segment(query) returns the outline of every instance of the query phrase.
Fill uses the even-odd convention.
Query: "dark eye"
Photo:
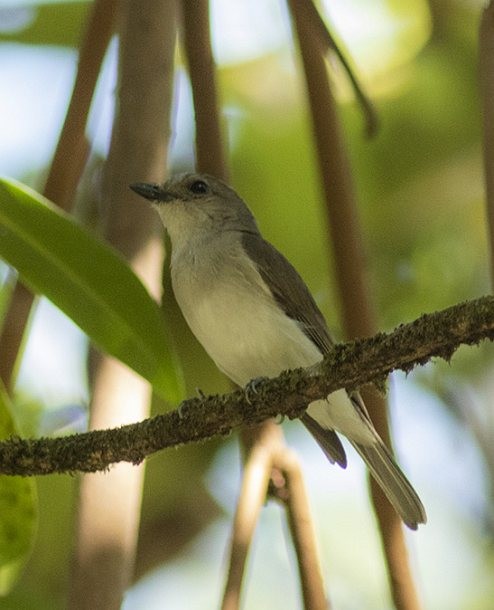
[[[208,192],[209,188],[206,182],[202,180],[196,180],[190,184],[188,188],[190,192],[191,192],[195,194],[204,194]]]

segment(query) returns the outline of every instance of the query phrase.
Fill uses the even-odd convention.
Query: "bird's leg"
[[[248,404],[252,404],[250,396],[258,394],[258,389],[262,382],[268,379],[267,377],[256,377],[248,382],[244,389],[245,394],[245,398]]]

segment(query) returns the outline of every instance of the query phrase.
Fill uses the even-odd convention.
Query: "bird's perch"
[[[25,476],[57,473],[92,472],[104,470],[116,462],[125,461],[137,464],[156,451],[227,434],[242,425],[251,425],[279,415],[296,418],[302,414],[309,402],[343,387],[354,388],[370,382],[382,385],[388,374],[395,370],[409,371],[436,356],[448,360],[461,344],[472,345],[494,337],[494,297],[486,296],[479,299],[458,304],[442,311],[424,315],[410,323],[401,325],[390,334],[380,333],[370,338],[337,345],[316,367],[285,372],[275,379],[263,380],[256,384],[256,392],[240,390],[224,395],[190,399],[183,402],[177,410],[115,429],[99,430],[58,438],[25,439],[14,437],[0,443],[0,474]]]

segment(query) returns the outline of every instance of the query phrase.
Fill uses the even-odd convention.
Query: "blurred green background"
[[[362,118],[344,74],[332,58],[329,63],[347,139],[364,232],[369,276],[382,330],[490,290],[483,193],[480,104],[478,90],[477,32],[483,2],[472,0],[328,0],[319,4],[330,26],[344,44],[365,87],[377,106],[381,127],[376,139],[365,139]],[[304,276],[336,336],[340,336],[332,269],[302,78],[285,6],[281,1],[212,0],[211,20],[233,184],[254,210],[264,235],[286,254]],[[391,414],[398,456],[428,509],[429,524],[408,536],[412,565],[424,607],[433,610],[490,610],[494,596],[494,528],[493,491],[494,475],[492,346],[460,350],[449,365],[434,362],[406,377],[398,375],[390,382]],[[166,608],[217,608],[224,576],[226,544],[239,481],[240,465],[234,438],[162,453],[149,460],[145,490],[138,581],[126,598],[124,610]],[[2,1],[0,7],[0,172],[41,189],[62,123],[77,64],[77,47],[90,2],[42,3]],[[289,444],[299,449],[307,481],[329,595],[337,609],[391,608],[378,539],[366,493],[363,467],[353,453],[347,471],[328,467],[323,455],[295,422],[285,424]],[[37,435],[85,429],[88,396],[86,367],[87,341],[77,328],[43,299],[32,320],[16,389],[16,410],[25,433]],[[64,607],[71,547],[75,478],[52,475],[38,480],[40,522],[33,554],[15,591],[0,600],[0,609],[56,609]],[[300,608],[294,559],[279,506],[266,506],[251,557],[244,608]],[[110,48],[99,84],[88,131],[93,150],[79,193],[75,212],[91,225],[97,215],[101,169],[109,143],[115,86],[116,42]],[[188,391],[223,392],[229,387],[189,334],[166,289],[163,303],[174,323],[174,335],[184,366]],[[190,90],[184,71],[177,70],[170,172],[193,168],[193,126]],[[5,310],[12,274],[0,264],[0,314]]]

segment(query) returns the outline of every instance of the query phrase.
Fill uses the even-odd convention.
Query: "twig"
[[[296,455],[285,447],[274,456],[273,466],[280,469],[285,478],[287,491],[287,496],[285,503],[291,535],[295,547],[301,583],[304,606],[307,610],[330,610],[330,603],[326,598],[316,545],[308,501],[300,465]]]
[[[209,21],[209,0],[182,0],[182,5],[184,29],[184,42],[194,103],[196,131],[196,166],[198,171],[211,174],[223,179],[228,180],[228,171],[224,156],[218,107],[215,65],[211,47]]]
[[[78,68],[68,109],[44,189],[44,195],[63,209],[68,210],[71,204],[89,153],[90,146],[85,136],[85,131],[91,104],[104,57],[114,28],[117,0],[97,0],[92,8],[86,30],[79,49]]]
[[[379,125],[377,113],[373,104],[361,86],[355,73],[341,49],[341,44],[337,43],[326,25],[314,3],[313,0],[301,0],[301,10],[305,11],[309,24],[315,34],[318,38],[324,49],[332,50],[336,55],[351,83],[357,100],[361,107],[363,112],[366,125],[366,133],[368,137],[373,137],[377,132]]]
[[[364,273],[364,250],[349,162],[335,104],[322,55],[321,42],[313,37],[313,24],[303,9],[303,0],[290,0],[304,68],[320,170],[324,188],[325,207],[331,232],[330,242],[334,252],[336,277],[342,306],[343,325],[347,337],[368,336],[374,333],[376,328],[375,315]],[[388,507],[382,490],[372,485],[372,501],[378,520],[380,533],[387,564],[393,599],[398,610],[417,610],[418,604],[405,550],[405,545],[398,515]],[[380,396],[373,396],[371,400],[364,394],[368,409],[378,433],[389,446],[389,430],[385,400]],[[395,534],[391,537],[386,534],[391,528]],[[405,586],[394,586],[406,582]]]
[[[247,556],[262,507],[266,499],[272,468],[272,459],[271,436],[263,429],[264,434],[259,434],[245,461],[240,492],[233,523],[228,574],[221,609],[226,610],[237,610],[240,605],[241,588]]]
[[[258,427],[249,449],[244,471],[241,494],[237,506],[233,528],[228,577],[223,600],[222,610],[237,610],[239,606],[242,579],[247,555],[263,503],[267,499],[268,489],[272,496],[280,500],[285,509],[298,563],[304,606],[308,610],[330,610],[325,595],[315,542],[310,513],[301,470],[296,456],[284,443],[283,433],[272,419]]]
[[[479,53],[480,85],[483,121],[483,150],[486,196],[486,203],[487,225],[490,244],[490,262],[491,282],[494,286],[494,2],[491,1],[482,13],[479,34]]]
[[[425,315],[411,323],[402,325],[390,334],[380,333],[373,337],[335,346],[334,350],[316,367],[286,372],[274,379],[260,381],[256,386],[257,393],[246,398],[245,391],[239,390],[225,395],[185,400],[177,410],[137,423],[110,430],[100,430],[54,439],[27,439],[13,438],[0,442],[0,474],[22,475],[26,476],[78,471],[93,472],[107,469],[113,462],[126,461],[137,464],[153,453],[162,449],[230,433],[241,425],[253,425],[279,415],[295,418],[300,417],[309,403],[342,387],[353,388],[372,382],[382,383],[390,372],[400,369],[408,373],[417,365],[425,363],[433,357],[440,357],[449,361],[455,350],[462,344],[474,345],[485,339],[494,339],[494,297],[486,296],[474,301],[465,302],[437,313]]]
[[[342,306],[341,316],[347,337],[368,335],[367,330],[370,318],[375,317],[363,304],[367,302],[366,293],[360,277],[361,262],[364,258],[352,179],[343,136],[323,57],[323,48],[318,39],[313,36],[312,23],[304,9],[305,3],[301,0],[289,0],[299,43],[305,76],[309,103],[312,117],[312,124],[321,177],[323,184],[328,223],[331,233],[329,242],[333,248],[336,262],[335,269],[341,304],[352,303],[352,307]]]
[[[384,557],[390,581],[390,588],[395,606],[398,610],[402,608],[409,610],[419,610],[421,606],[413,580],[411,576],[408,558],[408,553],[401,523],[395,518],[396,514],[388,502],[383,500],[381,495],[379,500],[381,504],[377,513],[381,534],[381,540],[384,552]],[[373,494],[378,487],[376,483],[372,480],[370,484],[373,488]]]

